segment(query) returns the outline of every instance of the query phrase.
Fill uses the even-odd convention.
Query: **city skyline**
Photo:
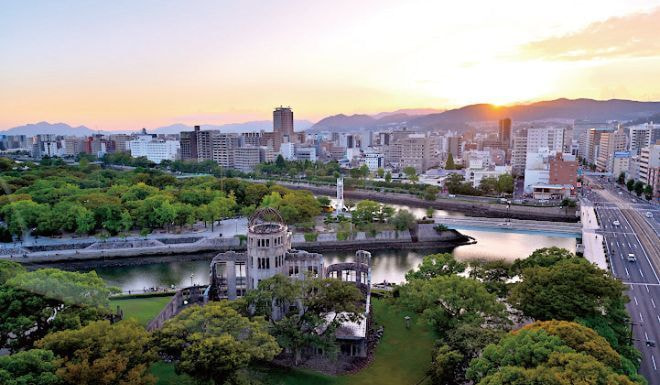
[[[394,2],[342,2],[325,5],[298,2],[221,4],[200,2],[193,10],[184,4],[145,2],[86,3],[73,1],[56,3],[6,3],[0,16],[0,46],[7,54],[0,73],[0,130],[39,121],[63,122],[103,130],[132,130],[178,123],[221,124],[270,119],[272,107],[285,103],[295,108],[297,118],[315,121],[336,113],[374,113],[402,108],[452,108],[475,103],[514,104],[563,97],[574,98],[660,100],[659,83],[653,76],[660,65],[659,27],[660,1],[553,2],[552,7],[513,1],[497,3],[471,2],[446,6],[416,2],[401,4]]]

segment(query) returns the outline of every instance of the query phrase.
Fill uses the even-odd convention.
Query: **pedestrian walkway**
[[[591,262],[595,264],[600,268],[604,270],[609,270],[603,246],[603,236],[595,232],[600,228],[594,207],[590,204],[583,201],[581,205],[582,237],[582,241],[584,245],[584,257]]]

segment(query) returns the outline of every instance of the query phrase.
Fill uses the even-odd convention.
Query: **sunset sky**
[[[151,128],[179,122],[189,124],[214,124],[270,119],[274,105],[292,105],[297,119],[316,120],[335,113],[368,113],[418,107],[449,108],[480,102],[506,104],[562,97],[576,98],[660,100],[660,1],[619,0],[487,1],[397,1],[383,0],[285,1],[145,1],[22,1],[0,1],[0,129],[44,120],[105,130]]]

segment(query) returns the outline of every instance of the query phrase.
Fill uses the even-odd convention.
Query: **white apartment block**
[[[149,160],[155,163],[160,163],[164,160],[174,160],[177,158],[180,147],[179,141],[157,139],[149,135],[138,135],[135,139],[128,142],[129,149],[132,157],[145,157]]]
[[[280,146],[280,153],[285,160],[294,160],[295,158],[295,147],[294,143],[290,142],[285,142],[287,143],[282,143]]]
[[[371,172],[375,172],[380,168],[385,168],[385,159],[384,154],[380,153],[365,153],[365,163]]]
[[[642,125],[633,126],[629,128],[630,142],[630,147],[631,155],[641,155],[641,149],[650,146],[660,139],[660,124],[647,123]]]
[[[654,191],[657,191],[658,177],[658,169],[660,169],[660,144],[655,144],[651,146],[645,147],[640,150],[639,163],[639,180],[646,184],[654,186]]]

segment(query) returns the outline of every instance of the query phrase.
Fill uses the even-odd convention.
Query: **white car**
[[[647,218],[652,218],[653,216],[654,215],[650,212],[646,212],[646,214],[645,214]]]
[[[621,223],[617,220],[614,220],[613,223],[614,226],[619,226],[620,224]]]
[[[627,257],[628,262],[636,262],[636,256],[634,254],[630,253],[629,253]]]

